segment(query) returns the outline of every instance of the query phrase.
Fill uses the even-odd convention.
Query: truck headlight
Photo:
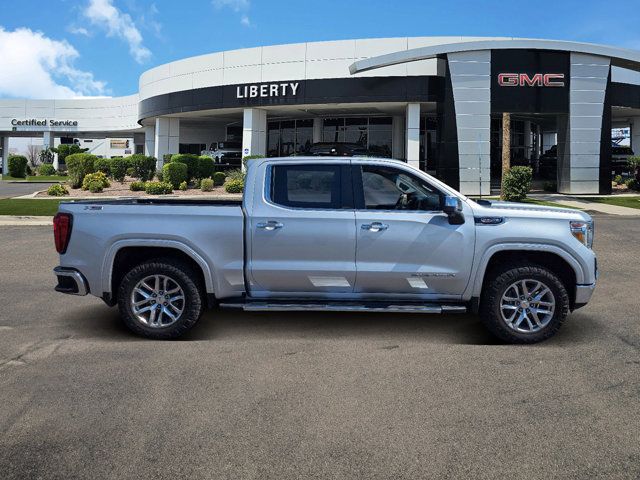
[[[575,221],[570,221],[570,229],[573,236],[584,245],[591,249],[593,244],[594,231],[594,227],[593,222]]]

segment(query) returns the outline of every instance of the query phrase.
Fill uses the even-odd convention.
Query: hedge
[[[28,161],[26,157],[21,155],[11,155],[8,159],[8,172],[10,176],[17,178],[25,178],[27,174],[27,167]]]
[[[178,162],[187,165],[187,182],[194,178],[198,178],[199,174],[199,160],[198,156],[191,154],[176,154],[171,157],[171,163]]]
[[[213,181],[215,186],[219,186],[223,185],[226,179],[226,176],[224,172],[215,172],[213,175]]]
[[[162,169],[162,175],[163,181],[171,184],[174,189],[178,189],[180,184],[184,182],[188,181],[188,166],[183,163],[179,162],[173,162],[165,164]]]
[[[89,190],[93,192],[99,191],[110,186],[110,183],[105,173],[100,171],[101,172],[92,173],[85,175],[82,185],[82,190]]]
[[[143,181],[152,180],[155,175],[156,167],[156,161],[155,157],[147,156],[140,154],[134,154],[127,158],[130,166],[133,170],[133,176]]]
[[[198,173],[197,178],[201,178],[200,179],[212,177],[214,173],[214,162],[212,158],[208,156],[199,156],[198,159]]]
[[[52,164],[43,164],[39,166],[38,171],[38,175],[45,176],[49,176],[53,175],[57,172],[56,171]]]
[[[111,160],[106,158],[97,158],[94,163],[94,171],[97,172],[101,172],[105,174],[106,176],[110,176],[111,174]]]
[[[85,176],[90,173],[94,173],[94,163],[97,157],[91,154],[85,153],[75,153],[77,154],[72,154],[66,157],[66,162],[70,184],[72,188],[79,188],[82,184]]]
[[[68,195],[69,193],[65,186],[60,184],[55,184],[50,186],[47,190],[47,195],[52,196],[61,196]]]
[[[532,178],[532,167],[516,166],[508,170],[505,175],[502,182],[502,199],[508,201],[521,201],[525,199],[531,188]]]
[[[146,182],[145,187],[145,193],[156,195],[161,194],[168,194],[172,193],[173,189],[171,184],[167,182],[153,182],[149,181],[151,182]]]
[[[113,157],[111,160],[110,171],[113,179],[122,183],[125,179],[127,168],[129,168],[129,163],[128,159],[120,157]]]

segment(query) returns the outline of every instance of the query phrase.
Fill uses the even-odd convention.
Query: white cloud
[[[89,32],[86,28],[82,27],[78,27],[73,25],[71,25],[67,27],[67,31],[75,35],[90,36]]]
[[[251,21],[247,13],[250,7],[250,0],[212,0],[212,3],[216,9],[228,8],[232,10],[237,13],[242,13],[240,20],[241,25],[248,27],[252,25]]]
[[[70,98],[82,96],[103,96],[107,94],[106,83],[95,79],[92,73],[75,68],[73,63],[80,56],[76,49],[65,40],[61,41],[50,39],[41,32],[35,32],[26,28],[20,28],[13,31],[7,31],[0,27],[0,57],[2,61],[2,73],[0,77],[0,95],[10,97],[33,98]]]
[[[142,63],[150,58],[152,52],[143,45],[143,37],[133,21],[130,15],[122,12],[113,5],[113,0],[89,0],[89,4],[83,13],[89,19],[92,24],[107,30],[107,36],[117,37],[122,39],[128,43],[130,54],[138,63]]]

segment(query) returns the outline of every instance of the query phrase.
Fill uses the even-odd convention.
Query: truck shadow
[[[241,340],[245,341],[289,339],[325,340],[332,339],[378,339],[386,342],[421,341],[438,344],[483,345],[502,345],[501,341],[489,334],[476,315],[468,314],[431,315],[421,314],[330,312],[249,312],[213,309],[205,312],[198,324],[178,341],[214,341]],[[149,341],[131,333],[121,321],[117,308],[109,308],[103,305],[80,308],[67,314],[67,325],[83,337],[115,341]],[[587,315],[574,313],[566,322],[559,334],[548,342],[557,345],[589,342],[591,337],[597,337],[599,329],[596,321]]]

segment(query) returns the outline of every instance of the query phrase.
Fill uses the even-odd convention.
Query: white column
[[[419,169],[419,156],[420,150],[419,146],[420,124],[420,103],[408,103],[406,109],[406,148],[405,150],[407,163]]]
[[[630,138],[631,145],[630,145],[635,155],[640,155],[640,117],[633,117],[629,119],[631,139]]]
[[[266,155],[266,145],[267,117],[266,110],[254,108],[244,109],[243,122],[242,158],[249,155]]]
[[[395,159],[404,159],[404,148],[405,144],[404,137],[404,116],[394,116],[392,120],[392,157]]]
[[[323,119],[321,118],[314,118],[313,121],[313,143],[323,142],[322,141],[322,135]]]
[[[155,156],[155,126],[145,126],[144,129],[144,154],[147,156]]]
[[[2,144],[2,172],[3,175],[8,175],[8,167],[9,145],[9,138],[11,137],[6,136],[8,137],[3,137],[0,139]]]
[[[179,139],[180,119],[171,117],[160,117],[156,119],[154,141],[154,146],[155,156],[157,160],[157,167],[161,168],[164,162],[164,155],[169,154],[175,154],[179,153]]]

